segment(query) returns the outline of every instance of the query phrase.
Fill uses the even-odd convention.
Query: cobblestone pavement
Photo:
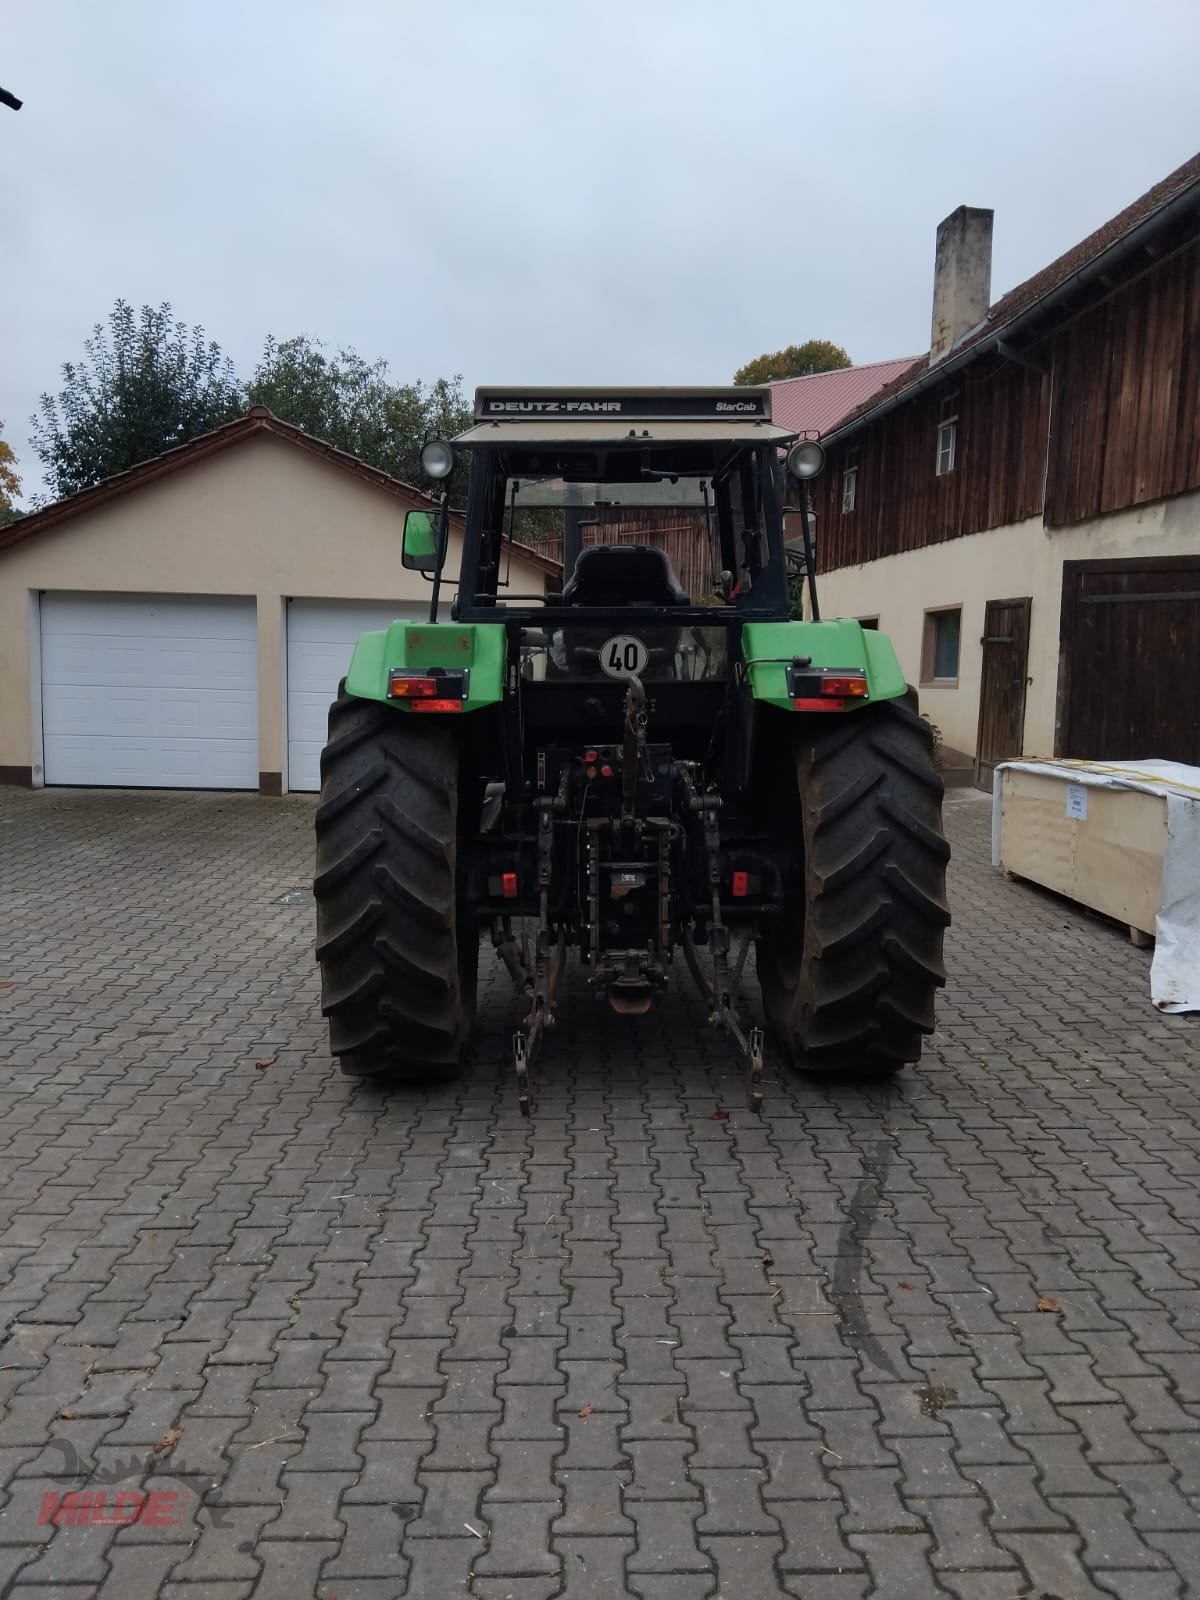
[[[485,965],[481,1035],[469,1078],[428,1094],[383,1093],[342,1080],[326,1056],[311,955],[310,802],[223,796],[0,791],[0,1457],[0,1592],[14,1600],[393,1600],[550,1600],[693,1600],[1170,1597],[1200,1594],[1200,1209],[1196,1023],[1156,1016],[1147,999],[1147,957],[1115,930],[989,870],[987,802],[953,795],[951,982],[925,1063],[890,1088],[769,1076],[762,1120],[744,1112],[738,1075],[683,986],[641,1029],[600,1011],[577,985],[548,1057],[535,1121],[522,1124],[503,1062],[513,1009],[495,968]],[[48,1500],[84,1486],[94,1512],[49,1523]]]

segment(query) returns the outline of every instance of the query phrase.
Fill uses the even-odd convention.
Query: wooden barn
[[[995,761],[1018,755],[1104,759],[1161,757],[1200,763],[1200,157],[1194,158],[1037,275],[990,304],[991,212],[962,207],[938,228],[931,349],[827,435],[828,464],[816,495],[822,610],[869,620],[890,633],[949,749],[968,756],[985,782]]]

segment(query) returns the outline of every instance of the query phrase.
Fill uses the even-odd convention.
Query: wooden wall
[[[989,355],[978,364],[934,387],[834,450],[818,488],[817,507],[819,565],[825,571],[914,549],[1038,514],[1042,508],[1043,470],[1050,384],[1048,377]],[[937,438],[943,400],[957,392],[958,430],[955,471],[936,475]],[[851,458],[858,461],[855,509],[842,514],[843,471]]]
[[[1057,527],[1200,487],[1200,242],[1165,260],[1057,333],[1054,342],[1053,405],[1047,479],[1046,522]]]
[[[1091,308],[1064,322],[1029,353],[1046,367],[1045,374],[989,354],[834,448],[816,493],[819,567],[828,571],[935,544],[1044,513],[1048,526],[1060,526],[1200,487],[1200,245],[1200,240],[1159,262]],[[938,423],[943,398],[958,391],[959,434],[955,471],[939,477],[935,473]],[[844,468],[852,457],[859,462],[855,510],[841,513]]]

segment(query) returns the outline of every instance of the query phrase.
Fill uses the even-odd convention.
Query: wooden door
[[[1096,760],[1159,758],[1200,766],[1200,556],[1121,559],[1064,563],[1059,755]]]
[[[979,717],[975,766],[975,782],[989,778],[995,763],[1022,755],[1027,679],[1031,597],[987,601],[985,611]]]

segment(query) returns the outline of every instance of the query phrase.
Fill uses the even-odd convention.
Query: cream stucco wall
[[[257,603],[259,655],[259,768],[267,773],[286,773],[284,630],[286,598],[429,600],[430,585],[401,564],[401,532],[406,504],[397,496],[265,431],[0,552],[0,767],[31,768],[39,782],[37,594],[42,590],[252,596]],[[525,562],[512,561],[513,592],[543,593],[545,575]],[[446,599],[453,596],[461,551],[459,536],[453,532],[448,557]]]
[[[823,616],[878,617],[880,629],[890,635],[910,683],[919,683],[924,617],[928,610],[963,607],[958,687],[921,685],[921,704],[952,749],[973,754],[976,749],[985,601],[1032,596],[1024,753],[1029,756],[1054,754],[1063,561],[1200,554],[1200,494],[1192,494],[1111,515],[1066,529],[1045,529],[1040,517],[821,576],[818,590]]]

